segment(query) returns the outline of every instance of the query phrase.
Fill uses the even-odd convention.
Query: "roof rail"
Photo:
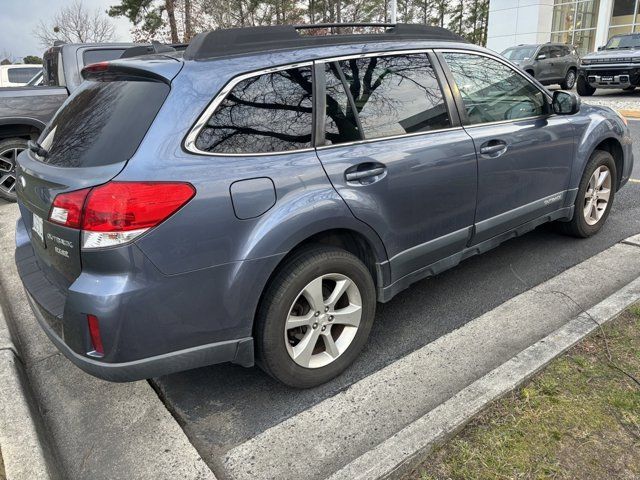
[[[418,24],[336,23],[329,24],[299,25],[283,25],[237,28],[215,30],[198,34],[191,41],[184,54],[185,60],[200,60],[249,53],[255,53],[294,48],[369,42],[408,40],[426,40],[466,42],[463,38],[443,28]],[[358,28],[361,27],[379,27],[385,29],[383,33],[344,34],[340,33],[333,35],[300,35],[299,31],[311,29]]]

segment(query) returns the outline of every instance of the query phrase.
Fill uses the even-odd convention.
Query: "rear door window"
[[[40,143],[48,153],[43,162],[62,167],[90,167],[117,163],[128,160],[134,154],[169,92],[169,87],[166,83],[144,80],[117,81],[84,81],[78,89],[69,97],[54,117],[40,137]]]
[[[358,127],[350,108],[353,104],[365,139],[371,139],[437,130],[450,127],[451,123],[442,92],[435,73],[426,54],[411,54],[368,57],[338,61],[336,66],[327,68],[327,104],[326,137],[330,142],[351,140],[357,138],[357,132],[353,130]],[[348,93],[353,103],[347,103],[339,89],[335,88],[338,82],[338,75],[345,80]]]
[[[196,147],[202,151],[225,154],[249,154],[282,152],[311,147],[312,143],[313,110],[312,97],[312,66],[304,66],[253,76],[240,81],[222,101],[199,133],[196,142]]]

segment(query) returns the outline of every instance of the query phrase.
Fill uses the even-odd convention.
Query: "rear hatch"
[[[57,196],[96,186],[106,183],[118,174],[137,149],[170,90],[170,81],[179,71],[181,64],[173,59],[166,59],[174,68],[163,67],[165,75],[159,75],[152,61],[149,69],[140,68],[146,63],[136,59],[115,64],[102,64],[84,73],[86,80],[66,101],[39,138],[39,148],[28,150],[19,156],[17,168],[17,194],[23,221],[28,232],[39,266],[49,281],[59,288],[66,289],[78,276],[81,270],[80,231],[51,221],[52,207]]]

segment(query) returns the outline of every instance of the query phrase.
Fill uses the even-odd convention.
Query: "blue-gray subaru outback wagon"
[[[628,181],[633,162],[630,135],[624,119],[608,108],[581,106],[577,97],[567,92],[550,92],[505,59],[439,28],[399,25],[350,34],[301,27],[285,26],[222,30],[197,35],[185,51],[88,65],[83,85],[69,98],[37,141],[18,157],[17,193],[21,214],[16,233],[16,263],[34,312],[47,335],[72,362],[95,376],[114,381],[130,381],[220,362],[251,366],[255,362],[276,379],[293,387],[311,387],[333,378],[351,364],[366,343],[378,302],[386,302],[412,283],[442,271],[546,222],[556,221],[561,230],[578,237],[593,236],[604,224],[618,189]]]

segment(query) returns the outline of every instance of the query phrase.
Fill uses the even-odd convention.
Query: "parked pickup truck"
[[[640,33],[624,35],[616,35],[610,38],[605,47],[600,47],[598,51],[587,55],[582,58],[579,71],[577,85],[577,92],[582,96],[591,96],[598,88],[617,89],[632,91],[640,84]]]
[[[149,46],[130,43],[110,43],[108,44],[61,44],[48,49],[43,55],[43,80],[41,86],[12,87],[0,89],[0,197],[11,201],[15,200],[15,160],[17,155],[26,148],[28,140],[37,139],[47,123],[66,99],[82,83],[81,70],[85,65],[120,58],[126,50],[136,47],[144,48]]]

